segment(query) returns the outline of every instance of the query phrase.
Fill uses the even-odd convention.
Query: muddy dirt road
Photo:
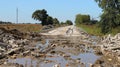
[[[100,46],[98,45],[100,41],[100,38],[96,36],[92,36],[83,31],[83,30],[73,26],[68,26],[66,27],[61,27],[53,30],[46,33],[42,33],[40,34],[41,36],[39,37],[34,35],[35,39],[37,37],[39,40],[35,41],[32,41],[35,43],[30,44],[32,43],[28,40],[30,43],[16,47],[12,48],[13,49],[19,48],[21,49],[17,51],[18,52],[14,51],[8,55],[4,58],[0,60],[1,62],[1,63],[0,67],[119,67],[120,63],[115,60],[117,59],[113,58],[107,57],[102,54],[100,50]],[[41,39],[38,38],[43,38]]]

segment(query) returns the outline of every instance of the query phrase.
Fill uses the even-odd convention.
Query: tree
[[[90,16],[88,15],[82,15],[82,20],[84,24],[89,24],[90,22]]]
[[[95,0],[98,4],[101,9],[102,7],[103,11],[103,15],[102,13],[100,22],[101,32],[105,34],[111,31],[113,27],[114,28],[118,26],[120,26],[120,19],[119,21],[120,15],[120,0]]]
[[[73,24],[71,20],[67,20],[65,23],[68,25],[73,25]]]
[[[0,21],[0,24],[12,24],[12,22],[10,22]]]
[[[53,25],[53,18],[51,16],[47,16],[46,23],[46,25]]]
[[[59,22],[57,18],[54,18],[53,20],[53,24],[56,24],[54,25],[59,24]]]
[[[64,24],[64,22],[61,22],[61,24]]]
[[[76,17],[75,21],[76,25],[78,25],[82,23],[83,22],[82,19],[82,15],[81,14],[77,14]]]
[[[32,18],[36,20],[41,21],[41,24],[44,25],[48,25],[59,24],[59,22],[57,18],[54,18],[54,19],[50,16],[48,15],[46,10],[44,9],[40,10],[36,10],[32,15]]]
[[[44,9],[40,10],[36,10],[32,15],[33,20],[34,19],[42,22],[42,25],[46,25],[46,20],[48,16],[47,11]]]
[[[76,17],[75,21],[76,25],[82,24],[83,23],[88,24],[86,23],[90,22],[90,16],[89,15],[85,15],[77,14]]]

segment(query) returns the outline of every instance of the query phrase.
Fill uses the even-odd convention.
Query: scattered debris
[[[116,34],[115,36],[111,36],[109,33],[109,35],[102,38],[101,41],[100,46],[101,44],[101,50],[103,54],[103,55],[107,56],[116,57],[116,59],[120,62],[119,58],[120,56],[120,33]]]

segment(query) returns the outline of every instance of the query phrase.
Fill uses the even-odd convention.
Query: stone
[[[14,53],[18,51],[22,48],[18,47],[20,48],[16,48],[9,50],[11,51],[7,51],[6,55],[11,55],[16,54]]]
[[[0,55],[0,59],[2,59],[6,57],[5,55],[1,53]]]
[[[81,61],[80,62],[81,58],[77,58],[76,62],[78,63],[82,62]]]
[[[8,44],[0,42],[0,47],[3,48],[7,48]]]
[[[51,67],[60,67],[60,65],[58,64],[56,64]]]
[[[13,54],[15,55],[11,56],[12,59],[16,59],[17,58],[17,54]]]

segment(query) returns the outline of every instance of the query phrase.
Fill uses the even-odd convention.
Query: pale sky
[[[0,3],[1,3],[0,10],[0,21],[7,21],[14,22],[15,24],[16,20],[16,8],[18,8],[19,19],[19,23],[34,23],[39,22],[34,20],[31,17],[33,12],[36,10],[46,9],[49,15],[53,17],[54,19],[55,17],[59,19],[57,20],[63,21],[63,22],[67,20],[72,20],[74,23],[76,14],[88,14],[92,17],[96,19],[101,15],[102,10],[98,7],[97,3],[93,0],[1,0]]]

